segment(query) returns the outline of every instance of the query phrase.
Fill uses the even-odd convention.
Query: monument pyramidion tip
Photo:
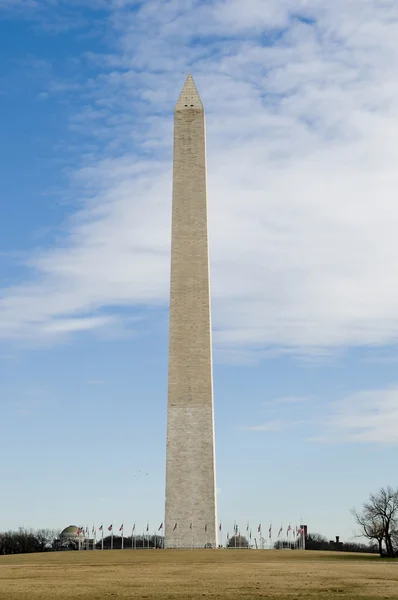
[[[186,80],[179,98],[176,105],[175,110],[177,111],[190,109],[197,110],[203,110],[203,105],[191,74],[188,74]]]

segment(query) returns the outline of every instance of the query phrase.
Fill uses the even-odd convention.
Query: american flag
[[[103,526],[102,524],[99,528],[99,531],[102,531],[103,530]]]
[[[163,527],[163,522],[162,522],[159,527],[158,530],[159,532]]]
[[[258,531],[260,534],[261,530],[261,522],[258,526]]]
[[[123,531],[124,526],[122,525],[124,524],[122,524],[119,529],[119,531]]]
[[[112,524],[108,527],[108,531],[112,531],[113,528],[113,524]]]

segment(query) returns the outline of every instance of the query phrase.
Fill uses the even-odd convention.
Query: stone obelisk
[[[205,122],[203,105],[192,78],[189,74],[175,108],[174,121],[174,148],[171,261],[168,398],[166,477],[165,548],[200,548],[217,545],[213,392],[209,270],[206,177]]]

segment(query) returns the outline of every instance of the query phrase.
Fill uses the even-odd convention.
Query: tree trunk
[[[380,557],[384,556],[383,555],[382,543],[382,539],[378,539],[379,551]]]
[[[390,533],[385,535],[385,540],[387,552],[387,556],[390,557],[394,557],[394,553],[392,545]]]

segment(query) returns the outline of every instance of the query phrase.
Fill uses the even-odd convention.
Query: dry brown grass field
[[[380,560],[377,556],[326,552],[233,550],[202,550],[184,551],[174,550],[100,551],[69,552],[5,556],[0,556],[0,599],[4,600],[137,599],[169,600],[174,599],[244,599],[271,598],[275,600],[283,598],[361,600],[398,598],[398,561]]]

